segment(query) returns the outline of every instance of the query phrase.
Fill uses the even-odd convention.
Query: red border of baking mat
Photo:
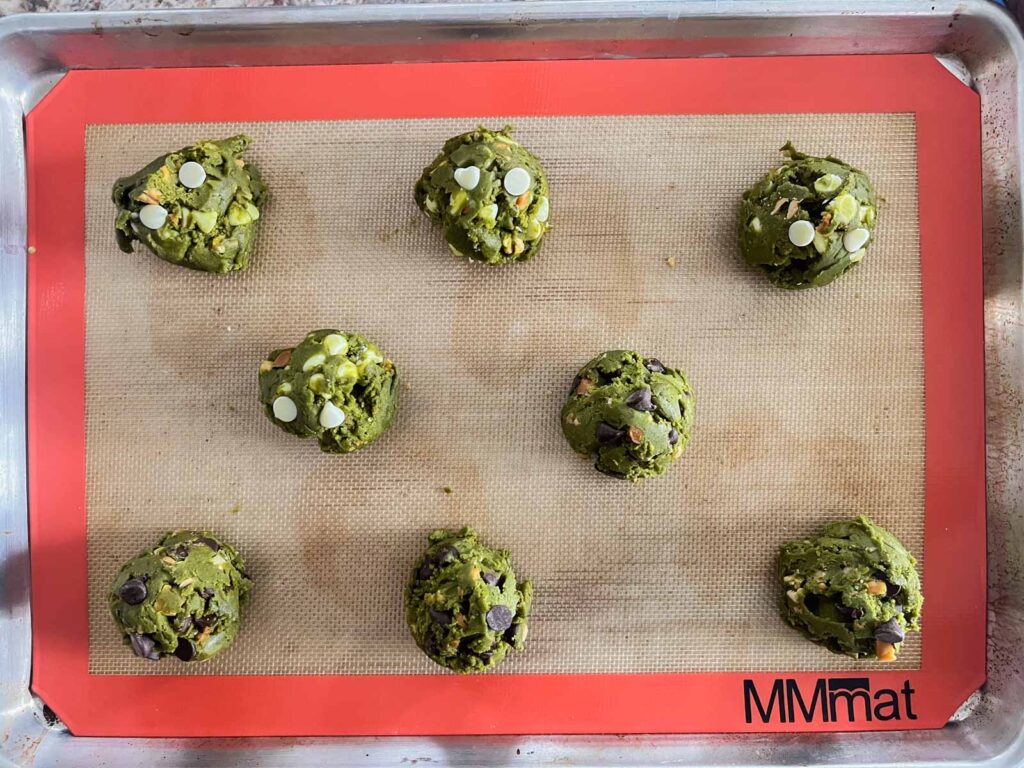
[[[29,201],[28,325],[28,448],[33,620],[33,689],[76,734],[122,736],[615,733],[813,731],[939,727],[984,680],[986,612],[983,327],[981,227],[980,104],[977,96],[928,55],[700,60],[566,61],[100,71],[70,72],[27,118]],[[778,696],[771,722],[745,722],[745,680],[757,685],[766,706],[776,679],[793,679],[810,707],[818,673],[731,673],[433,676],[224,676],[216,677],[95,675],[88,672],[84,398],[84,143],[87,124],[503,116],[509,112],[528,115],[914,112],[917,120],[921,260],[925,343],[927,632],[919,671],[834,674],[826,676],[825,691],[867,679],[883,718],[893,713],[890,697],[900,701],[901,718],[849,723],[843,696],[838,697],[836,719],[779,718],[800,706],[793,696]],[[911,718],[903,687],[913,689]]]

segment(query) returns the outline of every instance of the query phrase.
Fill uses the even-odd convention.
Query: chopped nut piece
[[[584,395],[593,389],[595,385],[591,379],[587,378],[581,378],[575,390],[577,395]]]
[[[878,596],[885,596],[887,589],[885,582],[877,580],[872,580],[867,582],[866,587],[867,593]]]
[[[789,220],[793,218],[800,209],[800,201],[795,199],[790,202],[787,210],[786,219]]]
[[[893,662],[896,658],[895,646],[890,643],[880,641],[876,641],[876,655],[879,661],[886,662]]]
[[[786,198],[780,198],[776,203],[772,211],[773,215],[780,213],[778,212],[790,201]]]
[[[631,426],[627,432],[630,441],[638,445],[644,441],[644,433],[639,427]]]

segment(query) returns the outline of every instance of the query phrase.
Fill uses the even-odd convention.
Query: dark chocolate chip
[[[425,649],[428,654],[437,655],[440,653],[440,646],[438,638],[432,633],[429,632],[425,640]]]
[[[191,661],[195,656],[195,647],[189,639],[180,638],[173,654],[182,661],[187,662]]]
[[[175,559],[181,561],[186,559],[189,553],[189,549],[187,545],[184,544],[180,544],[168,553]]]
[[[486,623],[491,630],[498,631],[502,631],[506,630],[512,625],[514,614],[511,609],[503,605],[496,605],[489,610],[486,615]]]
[[[902,585],[891,583],[893,582],[886,581],[887,590],[886,597],[891,598],[895,598],[901,593],[903,588]]]
[[[474,654],[480,659],[485,662],[489,660],[493,655],[493,651],[487,651],[483,652]]]
[[[675,445],[679,440],[680,436],[678,431],[674,428],[669,430],[668,439],[670,445]]]
[[[119,588],[118,595],[121,600],[130,605],[137,605],[143,602],[147,595],[147,590],[144,580],[137,578],[130,578]]]
[[[215,590],[211,587],[207,586],[202,588],[199,593],[203,598],[207,600],[211,598],[215,595]]]
[[[834,603],[838,612],[845,617],[852,620],[856,620],[863,617],[864,613],[863,609],[857,608],[852,608],[845,605],[841,600],[837,598]]]
[[[425,580],[429,579],[433,572],[433,568],[429,563],[425,563],[418,569],[417,575],[419,580]]]
[[[132,649],[135,655],[141,658],[149,660],[159,660],[161,656],[160,652],[156,650],[156,644],[154,639],[146,634],[138,633],[130,633],[129,637]]]
[[[616,428],[604,422],[601,422],[597,425],[595,434],[598,442],[604,445],[614,445],[620,443],[626,433],[625,430]]]
[[[206,546],[215,552],[219,550],[220,546],[215,540],[209,537],[200,537],[195,539],[195,543],[201,544]]]
[[[445,626],[449,625],[452,620],[452,616],[451,612],[438,610],[431,608],[428,611],[432,621],[440,625]]]
[[[659,360],[652,358],[645,360],[645,367],[650,371],[656,373],[664,373],[666,369],[662,363]]]
[[[634,391],[625,398],[626,405],[638,411],[653,411],[655,407],[652,401],[652,394],[650,388],[643,388]]]
[[[191,628],[193,624],[193,619],[191,615],[186,615],[177,626],[176,629],[177,634],[182,635],[186,634]]]
[[[894,644],[902,642],[905,638],[905,633],[895,616],[887,621],[877,626],[874,633],[876,641]]]
[[[445,546],[434,553],[426,559],[435,566],[448,564],[458,557],[458,550],[452,546]]]
[[[626,476],[624,474],[602,466],[600,463],[595,463],[594,468],[603,474],[611,477],[618,478],[622,478]]]
[[[209,614],[195,618],[194,621],[195,626],[201,630],[214,625],[217,621],[219,617],[215,614]]]
[[[481,572],[481,579],[487,584],[493,586],[497,584],[500,577],[500,575],[496,573],[488,572]]]

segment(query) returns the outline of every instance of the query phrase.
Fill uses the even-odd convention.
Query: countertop
[[[362,4],[366,0],[0,0],[0,16],[22,12],[106,10],[142,10],[188,8],[220,8],[329,5]],[[370,0],[381,3],[394,2],[397,0]]]

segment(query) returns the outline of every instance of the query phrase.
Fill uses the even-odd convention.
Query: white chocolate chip
[[[788,235],[791,242],[798,247],[803,247],[808,245],[814,240],[815,230],[814,226],[810,221],[804,220],[798,220],[791,224],[788,231]]]
[[[329,355],[333,356],[343,354],[347,351],[348,345],[347,338],[338,334],[330,334],[325,336],[322,342]]]
[[[539,199],[536,215],[535,217],[538,222],[545,223],[549,217],[549,201],[547,197],[541,196]]]
[[[865,228],[856,228],[845,233],[843,239],[843,246],[848,252],[853,253],[863,248],[870,238],[870,232]]]
[[[356,364],[347,359],[342,359],[338,364],[336,374],[338,378],[357,379],[359,375],[359,370],[356,365]]]
[[[178,175],[179,182],[187,188],[194,189],[202,186],[206,179],[207,175],[202,165],[194,161],[190,161],[183,164],[179,170]]]
[[[455,169],[453,175],[456,182],[465,190],[470,191],[476,188],[479,183],[481,174],[479,168],[475,166]]]
[[[329,400],[324,406],[320,413],[319,420],[320,425],[326,429],[332,429],[342,425],[345,421],[345,413]]]
[[[520,167],[516,167],[509,170],[505,175],[503,181],[504,188],[508,194],[517,197],[528,191],[532,182],[530,175],[526,169]]]
[[[324,363],[326,359],[325,355],[321,353],[315,353],[305,360],[302,367],[303,372],[308,372],[314,369],[321,367]]]
[[[287,423],[294,421],[297,417],[298,411],[296,404],[289,397],[281,396],[274,400],[272,408],[275,417],[280,421]]]
[[[157,230],[163,226],[168,216],[168,211],[160,205],[154,204],[147,204],[140,209],[139,214],[139,219],[143,225],[152,230]]]

